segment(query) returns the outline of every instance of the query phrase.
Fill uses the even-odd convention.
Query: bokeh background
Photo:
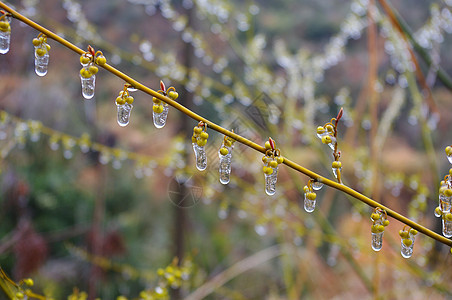
[[[29,276],[35,280],[34,292],[61,300],[80,289],[92,298],[113,299],[121,295],[131,299],[153,299],[167,287],[171,299],[257,299],[446,299],[452,296],[449,248],[423,235],[417,237],[411,259],[401,258],[398,232],[404,225],[394,219],[385,231],[383,249],[377,253],[370,248],[371,207],[326,186],[317,193],[317,209],[310,215],[303,210],[303,187],[310,178],[280,165],[276,196],[265,195],[261,154],[238,143],[234,144],[231,182],[224,186],[218,181],[218,152],[223,136],[209,129],[207,171],[197,172],[190,140],[195,121],[171,107],[165,128],[156,129],[152,122],[152,98],[139,91],[133,93],[135,100],[129,126],[117,126],[115,99],[125,82],[102,69],[97,74],[95,99],[85,101],[80,94],[79,55],[49,39],[51,45],[49,70],[45,78],[35,75],[32,39],[39,34],[36,30],[13,20],[10,52],[0,57],[0,183],[0,267],[16,282]],[[101,0],[81,1],[26,0],[5,2],[20,12],[85,50],[90,45],[103,52],[111,65],[157,91],[160,79],[180,92],[178,101],[193,111],[262,145],[271,135],[283,155],[328,178],[333,178],[331,150],[316,138],[316,128],[336,116],[341,107],[345,108],[338,135],[344,183],[440,234],[442,222],[432,214],[437,204],[439,183],[450,167],[443,149],[451,143],[452,104],[447,73],[452,75],[451,40],[452,24],[451,1],[309,1],[237,1]],[[401,34],[388,16],[395,15],[409,31]],[[183,274],[175,283],[170,277],[179,263]]]

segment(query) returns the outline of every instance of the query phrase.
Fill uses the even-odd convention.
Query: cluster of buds
[[[131,86],[129,84],[125,84],[123,90],[119,92],[119,94],[115,101],[117,108],[117,121],[119,125],[123,127],[129,124],[131,112],[133,107],[132,103],[134,102],[134,98],[130,95],[129,89],[127,89]]]
[[[42,76],[41,77],[46,75],[48,70],[49,56],[50,46],[47,42],[47,36],[41,33],[37,36],[37,37],[32,40],[33,45],[35,49],[34,53],[35,59],[35,72],[38,76]]]
[[[207,167],[207,155],[205,150],[205,146],[207,142],[209,136],[207,132],[206,133],[207,128],[207,124],[201,121],[195,126],[193,130],[192,143],[196,161],[196,166],[199,171],[204,171]]]
[[[314,211],[315,210],[316,200],[316,195],[315,190],[319,190],[323,187],[323,183],[313,180],[315,179],[311,179],[307,182],[309,183],[303,187],[304,195],[304,208],[306,212],[310,213]]]
[[[80,71],[81,84],[82,88],[82,94],[85,99],[90,99],[94,97],[95,83],[95,76],[98,72],[98,68],[95,64],[103,66],[106,62],[106,58],[101,51],[94,52],[96,51],[90,46],[88,46],[88,51],[81,55],[80,60],[82,67]]]
[[[371,245],[373,250],[376,251],[380,251],[382,247],[383,238],[383,234],[385,229],[385,227],[389,225],[389,222],[386,211],[381,209],[378,206],[371,215],[371,219],[373,223],[371,227]]]
[[[444,236],[448,238],[452,237],[452,215],[451,211],[452,201],[452,169],[450,169],[449,174],[445,176],[443,181],[441,181],[439,191],[439,206],[435,208],[434,213],[436,217],[442,217],[442,232]],[[447,153],[447,147],[446,150]]]
[[[156,128],[161,128],[165,126],[167,118],[169,108],[168,104],[162,101],[156,97],[153,97],[153,121]],[[173,86],[166,89],[164,84],[163,81],[160,81],[160,87],[161,89],[157,92],[173,100],[175,100],[178,98],[178,94]]]
[[[11,15],[2,10],[0,12],[0,54],[6,54],[9,50],[10,46],[11,28]]]
[[[218,151],[220,163],[219,164],[220,183],[224,184],[228,184],[230,180],[231,167],[232,159],[232,151],[234,147],[234,145],[233,145],[235,141],[231,138],[225,135],[222,145]]]
[[[332,168],[334,176],[336,177],[339,183],[341,183],[341,175],[342,165],[340,161],[339,161],[341,153],[338,149],[337,138],[337,125],[343,114],[343,109],[341,108],[336,118],[331,119],[331,121],[327,123],[323,126],[319,126],[317,129],[317,136],[323,143],[327,145],[332,149],[333,153],[334,160],[332,164]]]
[[[416,234],[417,235],[418,231],[412,228],[405,226],[402,230],[398,231],[401,238],[401,253],[402,257],[406,258],[410,258],[412,256],[415,238]]]
[[[278,165],[284,162],[284,158],[280,154],[280,150],[276,149],[274,140],[270,136],[269,141],[265,141],[265,146],[266,152],[262,159],[264,165],[263,170],[264,175],[265,179],[265,191],[268,195],[273,196],[276,192],[276,186],[278,169]]]

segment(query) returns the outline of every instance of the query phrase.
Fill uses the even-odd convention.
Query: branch
[[[284,164],[291,168],[333,188],[341,191],[361,201],[374,208],[378,207],[386,211],[388,215],[438,241],[448,246],[452,247],[452,240],[446,238],[419,224],[396,212],[347,186],[328,179],[294,162],[287,158],[284,158]],[[100,66],[102,68],[127,82],[136,88],[149,95],[157,98],[175,108],[195,120],[204,122],[210,128],[239,142],[257,151],[265,154],[266,150],[265,148],[237,134],[222,127],[199,115],[173,100],[157,92],[146,86],[124,73],[106,63]],[[11,14],[15,18],[43,33],[48,37],[63,45],[73,51],[81,55],[86,52],[68,41],[17,12],[2,2],[0,2],[0,7]]]

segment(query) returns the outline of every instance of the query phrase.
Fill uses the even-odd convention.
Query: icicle
[[[193,143],[193,148],[195,155],[196,162],[196,166],[199,171],[204,171],[207,167],[207,157],[206,152],[204,148],[204,146],[200,146],[196,143]]]
[[[35,52],[35,73],[39,76],[44,76],[46,75],[48,70],[49,56],[50,45],[46,43],[47,39],[47,38],[44,34],[40,33],[37,38],[33,39],[33,44],[35,49],[34,54]]]
[[[417,235],[417,230],[413,229],[409,229],[407,232],[405,229],[398,232],[401,237],[401,253],[402,257],[406,258],[410,258],[412,256],[415,238],[416,233]]]
[[[153,121],[156,128],[161,128],[165,126],[168,114],[169,109],[169,105],[166,103],[155,97],[153,97]],[[176,92],[174,87],[169,87],[166,91],[165,88],[164,82],[160,81],[160,85],[161,89],[158,92],[163,95],[175,101],[178,97],[178,93]]]
[[[201,121],[198,125],[194,127],[194,133],[192,139],[193,150],[194,150],[196,162],[196,166],[199,171],[204,171],[207,167],[207,155],[205,150],[205,146],[207,142],[207,140],[209,136],[207,132],[206,133],[206,128],[205,124]]]
[[[387,216],[386,211],[383,210],[377,207],[374,211],[371,216],[371,220],[373,221],[373,225],[371,227],[371,246],[374,251],[379,251],[382,249],[383,237],[385,227],[389,225],[389,220],[387,220]]]
[[[265,190],[267,194],[267,195],[271,196],[275,194],[276,192],[276,188],[277,176],[278,168],[277,166],[274,168],[270,167],[266,167],[270,170],[272,170],[271,172],[267,173],[264,174],[265,178]]]
[[[312,192],[305,192],[304,195],[304,208],[306,212],[310,213],[314,211],[315,210],[316,200],[316,194]]]
[[[280,150],[275,148],[275,143],[273,139],[269,138],[269,141],[265,142],[265,147],[267,150],[265,155],[262,159],[264,165],[263,169],[265,181],[265,191],[268,195],[273,196],[276,192],[276,187],[278,168],[279,164],[283,163],[284,159],[280,155]]]
[[[230,180],[231,167],[232,157],[232,148],[230,147],[221,147],[219,151],[219,160],[220,158],[219,169],[220,177],[219,179],[221,184],[228,184]]]
[[[10,23],[12,18],[8,15],[2,15],[0,18],[0,54],[5,54],[9,51],[10,47],[11,28]]]
[[[371,240],[372,238],[371,245],[373,250],[375,251],[379,251],[382,249],[383,237],[383,232],[381,232],[373,233],[372,231],[371,236],[372,234]]]
[[[442,232],[444,236],[448,238],[452,237],[452,214],[449,212],[445,214],[443,214],[442,221]]]
[[[154,104],[153,107],[153,121],[156,128],[163,128],[166,124],[167,117],[169,109],[169,108],[168,104],[160,102],[162,103],[158,104]]]
[[[132,103],[134,102],[134,97],[130,96],[128,88],[129,84],[125,84],[123,90],[119,92],[119,96],[116,98],[115,102],[117,106],[117,121],[119,125],[123,127],[128,125],[129,124],[131,112],[133,107]]]
[[[92,73],[89,73],[89,68],[85,67],[82,69],[84,75],[80,74],[82,90],[82,94],[84,98],[88,100],[93,98],[94,97],[95,87],[95,82],[96,76],[94,75],[89,75]]]

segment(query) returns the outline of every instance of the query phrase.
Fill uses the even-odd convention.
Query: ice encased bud
[[[129,124],[131,112],[133,105],[129,104],[130,103],[126,103],[122,105],[116,104],[117,106],[117,121],[119,125],[123,127]]]
[[[232,147],[225,147],[228,151],[227,155],[222,155],[220,151],[220,149],[218,153],[219,153],[220,164],[219,162],[220,183],[224,184],[228,184],[230,180],[231,167],[232,157]]]
[[[379,251],[382,249],[383,237],[383,233],[385,232],[375,232],[377,233],[372,232],[371,235],[371,245],[373,250],[375,251]]]
[[[11,30],[10,23],[11,17],[7,16],[6,18],[1,21],[0,32],[0,54],[5,54],[9,52],[10,46]]]
[[[265,180],[265,192],[270,196],[274,195],[276,192],[276,184],[277,180],[278,166],[274,167],[276,168],[272,168],[273,170],[274,171],[270,174],[265,174],[264,172]]]
[[[304,195],[304,208],[306,212],[310,213],[314,211],[315,210],[316,200],[317,199],[312,200],[308,199],[307,194],[306,192]]]
[[[155,113],[157,112],[153,111],[153,121],[156,128],[161,128],[165,126],[169,109],[169,108],[168,104],[164,103],[160,104],[163,105],[163,111],[160,113]]]
[[[411,244],[408,246],[404,243],[404,239],[401,240],[401,253],[402,257],[406,258],[410,258],[412,256],[414,244],[414,236],[410,237],[407,239],[411,240]]]
[[[204,146],[200,146],[196,143],[192,143],[196,161],[196,166],[199,171],[204,171],[207,167],[207,157],[206,153],[205,148]]]
[[[47,43],[43,43],[39,46],[35,46],[35,73],[39,76],[44,76],[47,74],[48,68],[49,59],[49,55],[46,44]],[[38,49],[40,49],[45,52],[44,53],[43,55],[38,55]]]
[[[91,99],[94,97],[95,85],[95,78],[96,76],[94,74],[89,77],[82,77],[84,76],[80,75],[81,80],[82,94],[85,99]],[[89,68],[85,67],[83,67],[87,70]]]
[[[443,215],[442,222],[442,232],[445,237],[448,238],[452,237],[452,220],[449,219],[447,214],[445,215]],[[450,215],[449,216],[450,218]]]

